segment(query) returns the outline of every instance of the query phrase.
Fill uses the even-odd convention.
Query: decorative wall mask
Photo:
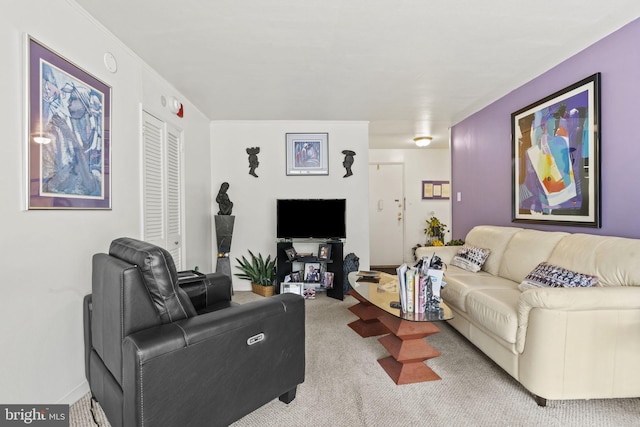
[[[251,147],[246,149],[247,154],[249,154],[248,160],[249,162],[249,174],[255,177],[259,176],[255,173],[255,169],[259,166],[259,163],[257,155],[260,151],[260,147]]]
[[[345,178],[353,175],[351,168],[351,167],[354,162],[354,157],[356,154],[354,151],[350,150],[343,150],[342,152],[345,156],[343,163],[343,165],[346,169],[346,173],[343,177]]]

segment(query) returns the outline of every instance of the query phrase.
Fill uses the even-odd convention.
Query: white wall
[[[384,163],[399,163],[404,165],[404,181],[406,205],[405,218],[404,257],[405,262],[413,261],[411,248],[418,243],[424,244],[426,240],[424,229],[426,225],[426,220],[433,215],[437,217],[450,228],[451,222],[451,200],[422,200],[422,180],[450,180],[450,149],[370,149],[369,154],[369,164]],[[445,239],[452,240],[449,232]]]
[[[0,368],[0,403],[72,403],[88,390],[84,375],[82,316],[82,298],[91,290],[91,258],[94,253],[106,251],[112,239],[122,236],[141,237],[141,203],[140,108],[145,104],[176,92],[109,33],[102,28],[71,0],[23,0],[4,7],[0,19],[0,51],[4,63],[0,70],[0,90],[3,95],[0,111],[3,137],[0,147],[0,220],[2,249],[0,267],[2,272],[0,308],[0,347],[3,353]],[[25,79],[25,36],[26,32],[112,87],[111,147],[112,151],[112,211],[25,211],[24,155],[26,118],[24,93]],[[184,98],[185,118],[175,123],[184,130],[187,141],[185,155],[187,162],[186,189],[187,222],[186,251],[188,264],[211,265],[210,196],[209,121]],[[118,71],[114,74],[107,71],[103,63],[103,56],[106,51],[112,52],[118,60]]]
[[[360,257],[360,268],[369,268],[368,173],[368,124],[363,122],[283,121],[214,121],[211,126],[213,186],[212,209],[217,212],[215,197],[222,182],[229,182],[230,186],[228,193],[234,205],[232,214],[236,216],[231,249],[231,273],[237,273],[235,258],[248,254],[249,249],[256,253],[276,255],[276,199],[281,198],[347,198],[347,237],[344,249],[344,255],[352,252]],[[285,172],[285,133],[328,132],[329,176],[287,176]],[[249,174],[247,147],[260,146],[259,166],[256,170],[257,179]],[[356,151],[352,168],[353,176],[344,179],[345,170],[342,164],[344,156],[341,152],[346,149]],[[250,290],[250,282],[233,277],[235,290]]]

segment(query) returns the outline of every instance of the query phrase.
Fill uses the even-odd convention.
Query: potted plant
[[[417,260],[415,253],[417,248],[425,246],[454,246],[463,245],[465,241],[458,239],[454,239],[444,244],[444,237],[448,227],[440,221],[437,217],[433,216],[427,220],[427,228],[424,229],[424,233],[428,236],[425,244],[418,243],[412,248],[412,252],[414,260]]]
[[[270,254],[265,260],[259,252],[257,257],[249,250],[250,260],[247,260],[243,255],[241,259],[235,258],[239,265],[235,266],[243,273],[235,273],[234,275],[243,279],[250,280],[253,292],[263,296],[273,296],[275,288],[274,284],[276,257],[272,261]]]
[[[437,217],[433,216],[427,220],[427,226],[424,230],[425,234],[429,236],[427,243],[432,246],[444,246],[444,238],[445,234],[448,230],[446,225],[441,222]]]

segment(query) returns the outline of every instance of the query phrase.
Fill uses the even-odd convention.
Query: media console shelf
[[[301,239],[299,240],[294,239],[292,240],[282,240],[277,242],[277,261],[276,266],[277,288],[277,293],[280,293],[280,284],[284,281],[285,277],[298,269],[294,269],[296,264],[311,263],[318,263],[323,264],[325,271],[334,273],[333,282],[333,288],[326,289],[327,296],[337,299],[343,300],[343,242],[339,240],[326,240],[318,239],[310,241]],[[290,248],[295,248],[297,244],[309,244],[316,243],[316,250],[319,244],[326,244],[330,246],[330,255],[328,259],[323,259],[316,256],[298,257],[290,261],[287,255],[286,250]],[[304,277],[301,277],[301,281],[304,281]]]

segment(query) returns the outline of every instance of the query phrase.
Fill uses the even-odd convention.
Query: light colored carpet
[[[440,325],[441,332],[427,339],[442,355],[427,362],[443,379],[439,381],[396,386],[375,360],[389,355],[375,337],[362,338],[346,325],[357,318],[347,308],[357,302],[350,296],[341,302],[320,294],[316,299],[306,301],[306,380],[298,388],[296,399],[288,406],[276,399],[234,423],[233,427],[329,426],[370,427],[419,425],[450,426],[640,426],[640,399],[631,399],[550,401],[545,409],[537,406],[530,393],[448,325]],[[89,395],[72,406],[70,413],[70,426],[94,426]],[[247,292],[235,292],[234,300],[241,303],[263,297]],[[100,407],[93,411],[99,426],[108,426]]]

